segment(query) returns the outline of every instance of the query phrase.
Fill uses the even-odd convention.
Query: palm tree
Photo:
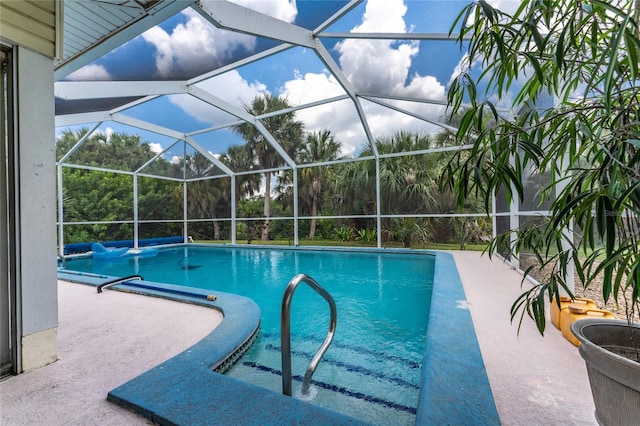
[[[280,114],[273,115],[260,119],[265,128],[281,146],[288,155],[293,158],[301,143],[303,123],[295,120],[295,112],[288,112]],[[249,123],[243,123],[233,129],[241,134],[247,143],[247,148],[254,158],[257,166],[263,169],[271,169],[280,167],[285,164],[284,160],[276,151],[255,126]],[[245,106],[246,111],[255,116],[259,116],[263,114],[285,110],[292,107],[285,98],[265,94],[254,98],[251,105]],[[260,238],[264,241],[268,239],[271,195],[271,176],[273,172],[264,172],[265,180],[264,212],[265,220]]]
[[[383,158],[380,162],[380,180],[382,212],[386,214],[419,213],[423,212],[433,200],[438,177],[442,166],[438,166],[442,154],[430,154]],[[375,214],[375,193],[376,165],[374,161],[362,161],[340,167],[343,175],[336,183],[342,186],[340,193],[344,196],[343,201],[353,205],[354,211],[360,214]],[[433,147],[432,139],[427,135],[415,134],[401,131],[388,138],[376,140],[376,147],[380,155],[404,152],[410,152],[428,149]],[[361,152],[360,157],[367,157],[372,155],[372,151],[369,147]]]
[[[438,181],[441,171],[446,166],[448,153],[433,153],[421,155],[394,156],[384,157],[388,154],[417,152],[441,146],[444,142],[429,135],[401,131],[389,137],[378,139],[375,144],[378,152],[382,157],[380,161],[380,187],[381,213],[386,214],[415,214],[436,213],[441,200],[439,200]],[[376,208],[376,161],[370,160],[346,164],[335,168],[337,176],[332,177],[330,183],[336,198],[335,204],[348,214],[374,215]],[[397,228],[401,221],[385,220],[384,227]],[[373,155],[370,147],[361,152],[360,157],[368,157]],[[415,221],[418,225],[428,228],[426,221]],[[393,235],[393,228],[385,234]],[[414,229],[414,223],[409,228]]]
[[[380,178],[382,211],[387,214],[422,213],[433,201],[439,170],[437,164],[440,155],[435,154],[415,155],[382,159],[380,163]],[[433,143],[431,137],[421,134],[414,134],[400,130],[390,138],[377,140],[376,144],[379,154],[386,154],[417,151],[433,148]]]
[[[322,199],[321,195],[327,180],[327,166],[318,166],[316,167],[309,167],[301,169],[301,176],[299,188],[301,198],[305,198],[310,201],[311,207],[311,216],[312,216],[308,238],[315,239],[316,223],[316,217],[321,206]],[[331,134],[329,130],[324,130],[307,134],[305,143],[300,152],[299,157],[300,161],[306,163],[314,163],[333,160],[337,159],[340,149],[340,145]]]
[[[229,197],[228,185],[224,185],[224,179],[206,180],[199,180],[189,183],[188,189],[187,208],[190,215],[198,216],[206,218],[217,219],[220,213],[224,211],[224,207],[228,205],[227,200]],[[192,155],[187,155],[185,159],[186,176],[189,178],[201,178],[207,176],[212,166],[211,162],[201,152],[197,152]],[[213,239],[220,239],[220,223],[214,220],[213,225],[214,232]]]
[[[68,129],[64,129],[60,135],[56,140],[56,161],[60,160],[89,130],[86,128],[82,128],[75,131]]]
[[[227,166],[234,172],[245,171],[250,170],[254,164],[251,154],[244,145],[238,145],[234,146],[230,146],[224,154],[220,157],[220,161]],[[257,174],[236,175],[236,196],[239,198],[249,197],[257,193],[260,189],[261,177]]]

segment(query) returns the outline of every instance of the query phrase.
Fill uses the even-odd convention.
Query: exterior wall
[[[12,125],[15,137],[8,143],[13,144],[12,173],[15,183],[9,194],[16,209],[10,212],[15,218],[16,228],[12,243],[16,249],[12,257],[3,249],[3,264],[7,264],[13,271],[16,287],[11,304],[15,307],[13,332],[16,336],[17,346],[14,368],[18,373],[28,371],[57,360],[56,341],[57,323],[56,228],[55,146],[53,142],[55,137],[54,83],[53,78],[54,65],[53,58],[62,56],[62,0],[0,0],[0,40],[6,45],[14,46],[16,104],[11,105],[15,119]],[[2,227],[8,222],[4,216]]]
[[[21,302],[22,354],[23,370],[37,367],[56,360],[55,332],[49,331],[57,328],[56,210],[55,137],[55,125],[53,59],[24,48],[18,48],[17,62],[18,122],[18,170],[19,210],[16,214],[18,219],[19,267]],[[26,345],[25,337],[38,333],[36,345]],[[39,363],[23,362],[34,358],[30,350],[37,350]]]
[[[16,44],[28,47],[49,57],[60,57],[62,25],[58,24],[62,20],[61,1],[57,0],[0,0],[0,36]]]

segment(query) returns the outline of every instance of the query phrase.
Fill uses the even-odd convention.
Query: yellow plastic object
[[[585,298],[580,298],[572,299],[567,296],[560,296],[560,309],[555,301],[551,301],[550,306],[550,319],[553,324],[557,329],[561,330],[561,316],[560,314],[562,310],[567,309],[568,305],[572,304],[585,307],[591,309],[597,309],[597,305],[593,300]]]
[[[576,346],[579,346],[579,342],[570,329],[570,325],[575,321],[580,319],[589,318],[616,319],[617,317],[609,311],[597,309],[591,309],[584,306],[583,305],[569,304],[566,309],[561,310],[560,315],[561,330],[564,337]]]

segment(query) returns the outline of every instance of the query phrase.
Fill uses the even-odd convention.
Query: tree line
[[[145,165],[137,179],[139,221],[160,220],[164,222],[142,223],[139,228],[140,238],[147,238],[182,234],[184,188],[181,181],[152,178],[144,175],[162,176],[175,179],[204,178],[187,183],[186,209],[189,220],[189,234],[200,240],[231,239],[229,219],[231,215],[231,179],[227,177],[209,178],[215,168],[206,156],[196,151],[186,154],[177,161],[169,161],[153,152],[150,145],[136,135],[114,133],[107,137],[99,133],[88,137],[81,147],[68,156],[64,163],[131,172]],[[329,162],[340,159],[340,144],[330,130],[304,132],[304,122],[296,120],[294,111],[261,119],[261,123],[298,167],[298,215],[313,217],[299,221],[300,237],[311,239],[359,240],[370,243],[376,241],[376,164],[371,147],[363,147],[355,161],[308,167],[303,165]],[[452,155],[449,151],[396,157],[392,154],[432,149],[446,146],[452,138],[445,129],[435,135],[400,132],[374,142],[379,158],[381,215],[406,215],[406,217],[382,219],[383,239],[407,246],[426,241],[463,243],[485,238],[488,227],[483,219],[445,217],[417,218],[413,215],[428,214],[440,215],[459,212],[450,191],[439,191],[439,177]],[[253,174],[236,175],[236,215],[239,220],[236,231],[238,239],[293,239],[293,220],[276,218],[293,216],[293,170],[267,171],[280,169],[287,164],[253,124],[243,123],[232,128],[246,141],[243,145],[231,146],[217,159],[232,170],[264,170]],[[68,225],[64,228],[65,243],[99,240],[132,239],[133,233],[133,195],[132,175],[70,167],[63,167],[64,222],[115,222]],[[290,108],[288,100],[267,94],[254,99],[246,108],[249,113],[258,115]],[[64,130],[56,141],[57,160],[61,159],[89,130],[85,128],[76,131]],[[471,199],[463,209],[467,212],[479,211]],[[355,216],[351,218],[315,219],[316,216]]]

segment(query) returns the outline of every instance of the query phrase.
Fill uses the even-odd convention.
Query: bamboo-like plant
[[[504,193],[509,201],[525,198],[524,171],[550,176],[552,184],[540,189],[540,199],[549,203],[549,215],[535,226],[521,226],[497,237],[487,246],[490,254],[499,252],[514,256],[527,252],[534,254],[539,264],[526,269],[524,274],[532,274],[536,268],[546,271],[546,278],[518,298],[512,306],[512,319],[527,315],[534,319],[540,332],[545,328],[545,299],[556,303],[561,289],[571,294],[566,278],[573,260],[578,277],[586,287],[598,276],[604,276],[603,297],[624,303],[630,323],[640,307],[640,42],[638,27],[639,1],[559,0],[522,1],[513,12],[499,11],[486,1],[481,0],[464,7],[451,31],[459,31],[459,44],[468,50],[464,68],[451,85],[448,95],[450,113],[462,115],[457,137],[474,145],[469,151],[460,151],[444,171],[442,185],[452,189],[460,206],[471,193],[481,195],[488,212],[493,194]],[[511,97],[520,110],[508,117],[500,112],[499,103]],[[553,97],[554,105],[543,109],[538,101],[543,97]],[[631,289],[631,299],[625,302],[622,293]]]

